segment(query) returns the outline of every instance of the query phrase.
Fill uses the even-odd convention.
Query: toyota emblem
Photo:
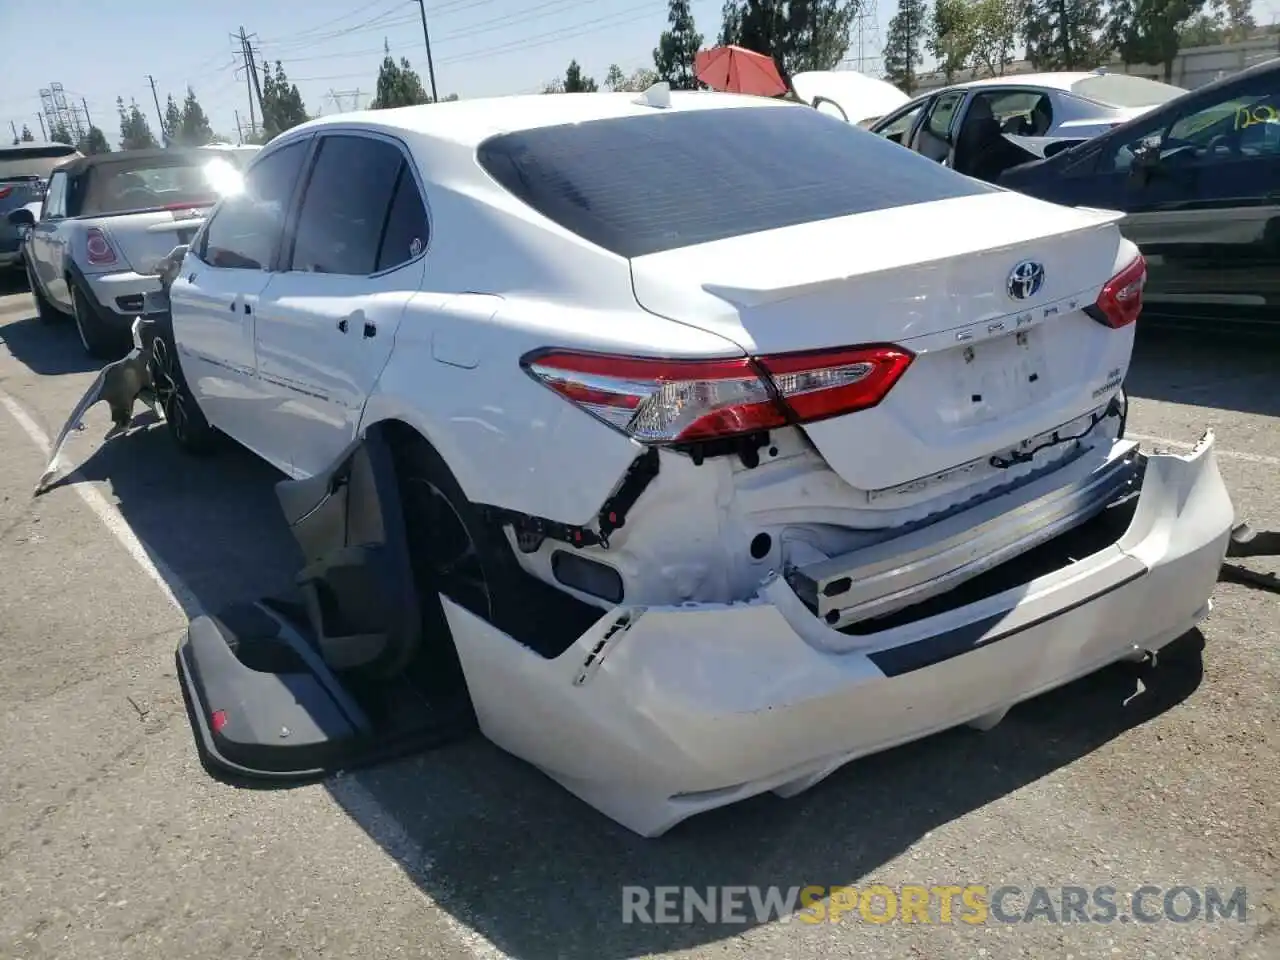
[[[1008,295],[1015,300],[1026,300],[1036,295],[1042,289],[1044,278],[1044,266],[1036,261],[1024,260],[1015,265],[1008,276],[1007,285]]]

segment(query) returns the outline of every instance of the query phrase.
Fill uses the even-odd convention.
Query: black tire
[[[124,354],[122,341],[102,320],[92,297],[74,280],[68,280],[72,304],[72,316],[83,347],[88,354],[96,359],[109,360],[117,359]]]
[[[438,594],[442,594],[503,631],[505,621],[518,610],[518,566],[501,531],[486,521],[468,500],[440,455],[425,441],[415,437],[395,445],[394,454],[414,577],[423,616],[423,648],[418,658],[424,667],[420,679],[434,694],[466,696],[466,681]]]
[[[153,340],[150,366],[155,397],[165,416],[166,428],[174,442],[182,452],[197,456],[206,456],[216,449],[219,434],[207,421],[189,388],[181,369],[170,323],[167,319],[162,320]]]
[[[29,288],[35,304],[39,320],[44,323],[53,323],[65,319],[65,315],[59,312],[47,298],[40,285],[29,262],[24,257],[24,267]]]

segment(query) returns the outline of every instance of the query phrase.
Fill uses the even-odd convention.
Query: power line
[[[655,11],[653,3],[647,3],[641,12],[635,13],[635,8],[619,11],[609,15],[584,22],[563,30],[550,31],[494,46],[472,51],[438,61],[441,66],[466,62],[516,50],[534,49],[552,44],[564,39],[574,39],[638,21],[652,15]],[[367,76],[367,71],[341,74],[290,79],[297,83],[343,80]]]

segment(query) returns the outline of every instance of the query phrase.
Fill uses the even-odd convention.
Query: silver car
[[[54,169],[38,217],[23,208],[8,214],[11,226],[29,228],[25,251],[32,290],[40,316],[49,319],[68,313],[74,320],[83,345],[92,356],[114,357],[128,348],[131,319],[148,311],[146,294],[161,289],[157,271],[163,258],[176,246],[188,242],[204,222],[206,212],[221,196],[242,189],[242,174],[238,164],[204,150],[156,149],[113,153],[75,159]]]
[[[1014,162],[1029,159],[1015,152],[1020,141],[1034,144],[1052,138],[1060,148],[1095,137],[1186,93],[1185,89],[1136,76],[1098,71],[1017,75],[982,79],[930,91],[882,118],[868,129],[978,179],[992,180]]]
[[[42,202],[49,174],[56,166],[81,155],[74,147],[58,143],[50,144],[23,144],[0,148],[0,270],[21,270],[23,266],[22,245],[23,232],[21,227],[8,221],[10,212]]]

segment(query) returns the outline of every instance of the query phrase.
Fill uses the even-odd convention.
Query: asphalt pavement
[[[96,408],[70,448],[79,473],[37,500],[30,493],[44,466],[44,448],[95,375],[69,323],[41,324],[24,289],[0,289],[0,904],[0,957],[145,960],[321,957],[560,958],[611,960],[641,956],[802,960],[837,958],[1231,958],[1273,960],[1280,955],[1280,755],[1280,596],[1220,583],[1212,616],[1180,644],[1185,656],[1147,671],[1117,666],[1018,707],[992,732],[954,731],[853,764],[790,802],[767,796],[688,821],[658,840],[636,839],[481,737],[398,763],[291,790],[243,790],[213,782],[199,765],[174,671],[173,654],[189,615],[287,583],[300,563],[273,499],[274,470],[233,449],[203,462],[178,455],[159,425],[100,447],[109,418]],[[1130,430],[1150,445],[1186,449],[1211,426],[1239,513],[1261,529],[1280,529],[1280,346],[1146,331],[1132,371]],[[1029,922],[872,922],[853,909],[838,922],[782,922],[747,907],[738,922],[623,923],[623,887],[856,887],[874,885],[1018,886],[1004,913],[1024,911],[1033,889],[1115,887],[1122,905],[1114,922],[1060,922],[1042,912]],[[1140,921],[1130,916],[1124,894],[1143,886],[1246,889],[1246,918]],[[1280,559],[1256,559],[1257,569],[1277,569]]]

